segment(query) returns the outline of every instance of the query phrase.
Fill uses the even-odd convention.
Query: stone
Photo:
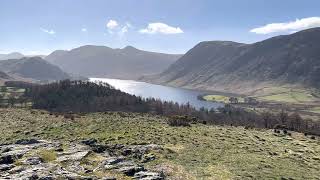
[[[16,158],[12,155],[2,155],[0,158],[0,164],[10,164],[14,163]]]
[[[112,177],[103,177],[102,180],[116,180],[116,178]]]
[[[22,166],[17,166],[15,167],[11,169],[10,169],[9,173],[13,174],[23,172],[21,171],[25,171],[26,168]]]
[[[82,166],[81,166],[79,161],[76,161],[72,162],[69,166],[68,164],[68,169],[72,169],[72,171],[77,172],[85,172],[85,168]]]
[[[38,140],[34,139],[23,139],[16,141],[16,144],[24,145],[33,144],[40,143]]]
[[[63,148],[59,147],[54,150],[57,152],[63,152],[64,151]]]
[[[12,150],[10,147],[5,147],[2,151],[2,153],[4,153],[8,152]]]
[[[40,177],[39,180],[54,180],[54,177],[49,175],[48,176]]]
[[[136,173],[135,172],[133,179],[146,180],[163,180],[164,178],[163,174],[161,173],[155,172],[141,171]]]
[[[141,161],[144,163],[152,161],[156,159],[155,155],[151,154],[147,154],[143,156]]]
[[[149,172],[145,170],[143,166],[136,163],[136,159],[142,162],[148,162],[155,159],[155,156],[148,151],[162,148],[157,145],[134,145],[132,146],[119,144],[111,145],[103,145],[97,144],[97,140],[93,139],[84,140],[80,143],[71,142],[68,146],[68,148],[62,149],[62,144],[57,141],[49,142],[49,141],[30,139],[22,139],[13,144],[0,145],[0,179],[38,179],[42,180],[63,179],[81,179],[79,180],[99,179],[95,176],[86,176],[89,174],[91,175],[96,173],[96,170],[100,171],[104,171],[109,169],[121,173],[128,176],[135,177],[135,179],[161,179],[162,176],[158,173]],[[34,153],[41,149],[48,150],[54,150],[57,156],[56,161],[45,162],[39,156]],[[100,158],[95,162],[101,162],[98,167],[87,167],[81,164],[82,160],[92,153],[100,153],[96,155]],[[15,165],[15,161],[23,157],[26,153],[33,156],[24,158],[20,161],[23,164],[17,163]],[[104,177],[105,180],[114,180],[114,177]]]
[[[36,174],[32,174],[29,178],[28,176],[28,180],[35,180],[39,179],[39,176]]]
[[[16,167],[12,164],[1,164],[0,167],[0,172],[3,171],[7,171],[13,168],[14,167]]]
[[[136,145],[127,147],[122,150],[121,154],[125,156],[131,155],[132,156],[135,158],[140,159],[142,159],[144,155],[148,153],[152,150],[162,150],[162,147],[158,145],[152,144],[148,144],[150,145]]]
[[[124,160],[125,158],[122,156],[118,156],[120,157],[110,157],[103,161],[105,162],[102,162],[106,165],[111,165],[116,164]]]
[[[81,141],[81,143],[86,144],[84,145],[89,145],[90,146],[97,143],[97,140],[95,139],[89,139]]]
[[[99,153],[103,153],[107,148],[106,146],[98,144],[95,144],[90,146],[93,152]]]
[[[29,165],[35,165],[39,164],[43,162],[43,158],[42,160],[41,158],[36,156],[37,157],[30,157],[23,161],[24,164]]]
[[[144,169],[142,166],[134,165],[132,166],[125,166],[118,169],[116,170],[128,176],[134,176],[135,173],[145,170]]]
[[[81,151],[79,152],[72,153],[68,154],[65,154],[59,157],[58,157],[57,161],[61,162],[66,161],[79,161],[85,157],[91,152],[87,151]]]
[[[15,148],[8,152],[2,154],[2,156],[11,156],[15,159],[19,159],[23,157],[28,151],[29,151],[31,150],[27,148],[23,148],[19,147],[20,148]]]

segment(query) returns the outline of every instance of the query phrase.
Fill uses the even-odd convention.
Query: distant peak
[[[39,56],[34,56],[30,57],[24,57],[20,59],[23,60],[38,60],[36,61],[42,60],[40,61],[44,60]]]
[[[124,50],[138,50],[138,49],[132,46],[127,46],[122,49]]]
[[[207,44],[211,44],[226,45],[237,45],[242,44],[244,43],[240,43],[232,41],[204,41],[200,43]]]
[[[8,54],[9,55],[15,55],[24,56],[24,55],[18,52],[13,52]]]

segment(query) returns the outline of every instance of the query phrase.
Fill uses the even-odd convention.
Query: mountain
[[[12,52],[14,53],[4,54],[0,54],[0,60],[16,59],[20,59],[20,58],[24,57],[24,55],[20,53],[16,52]]]
[[[215,41],[201,42],[189,51],[166,70],[158,75],[143,77],[142,80],[160,84],[164,84],[189,88],[234,92],[249,92],[253,89],[257,89],[266,86],[282,85],[286,84],[311,87],[320,88],[320,28],[314,28],[288,35],[278,36],[259,42],[252,44],[246,44],[224,41]]]
[[[0,61],[0,71],[4,72],[4,73],[23,78],[46,81],[47,80],[60,80],[70,78],[70,76],[64,72],[58,67],[49,63],[41,58],[39,57],[25,57],[21,59],[13,59]]]
[[[63,70],[69,73],[82,76],[91,77],[104,77],[126,79],[136,79],[142,75],[159,73],[168,68],[170,64],[174,63],[182,55],[177,55],[158,53],[139,50],[131,46],[128,46],[122,49],[114,49],[103,46],[86,45],[69,51],[58,50],[52,53],[45,58],[49,62],[58,66]]]

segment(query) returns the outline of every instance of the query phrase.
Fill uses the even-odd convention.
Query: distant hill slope
[[[20,59],[13,59],[2,61],[0,61],[0,71],[2,71],[8,74],[10,74],[24,78],[27,78],[37,80],[60,80],[70,78],[69,75],[64,72],[58,67],[47,62],[41,58],[39,57],[34,57],[26,58],[27,57]]]
[[[113,49],[108,47],[87,45],[68,51],[57,50],[45,58],[49,62],[58,66],[65,71],[72,74],[89,77],[105,77],[127,79],[135,79],[143,75],[159,73],[167,68],[178,59],[182,55],[175,55],[151,52],[143,51],[130,46],[128,46],[122,49]]]
[[[0,86],[4,84],[4,82],[8,80],[11,80],[14,79],[7,74],[1,71],[0,72]]]
[[[143,80],[157,83],[183,87],[234,92],[248,92],[253,89],[257,89],[263,86],[267,86],[287,84],[320,88],[320,28],[313,28],[289,35],[279,36],[252,44],[244,44],[233,42],[214,41],[202,42],[194,47],[175,63],[162,73],[154,76],[144,77]]]
[[[0,78],[3,79],[10,79],[11,77],[5,73],[1,71],[0,72]]]
[[[16,52],[12,52],[14,53],[4,54],[0,54],[0,60],[17,59],[19,59],[24,57],[24,55],[20,53]]]

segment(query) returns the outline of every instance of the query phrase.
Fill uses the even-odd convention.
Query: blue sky
[[[138,0],[39,0],[0,0],[0,53],[18,51],[27,54],[47,54],[56,49],[69,49],[88,44],[108,46],[114,48],[119,48],[129,45],[146,50],[173,53],[184,53],[201,41],[212,40],[227,40],[250,43],[262,40],[276,35],[291,33],[303,29],[320,26],[320,0],[314,0]]]

